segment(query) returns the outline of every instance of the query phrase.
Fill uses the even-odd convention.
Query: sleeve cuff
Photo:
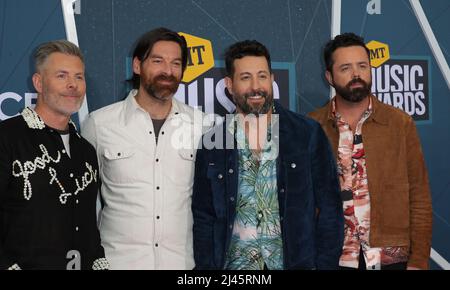
[[[106,258],[99,258],[94,261],[92,267],[93,270],[109,270],[110,265]]]
[[[18,264],[14,264],[7,269],[8,270],[21,270],[21,269]]]

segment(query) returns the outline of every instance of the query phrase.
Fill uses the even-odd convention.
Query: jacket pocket
[[[196,154],[196,150],[190,149],[181,149],[177,151],[179,152],[178,153],[180,157],[180,158],[186,161],[190,161],[194,162],[195,160]]]
[[[284,179],[285,188],[287,196],[287,208],[294,207],[292,208],[304,209],[306,206],[311,204],[311,200],[313,196],[313,192],[311,180],[310,166],[305,154],[300,154],[294,158],[290,158],[285,161],[282,169],[284,173]]]
[[[226,212],[227,204],[225,194],[225,173],[220,170],[213,165],[208,165],[207,172],[207,177],[211,185],[211,191],[213,204],[217,218],[222,218],[226,216]]]
[[[133,161],[135,153],[135,149],[128,147],[129,148],[119,147],[111,147],[107,148],[104,148],[101,163],[102,167],[103,179],[114,182],[128,182],[137,180],[136,175],[136,166]]]
[[[125,149],[121,148],[105,148],[104,150],[104,154],[103,156],[108,160],[115,160],[126,159],[134,155],[134,150],[133,150],[130,148]]]
[[[377,211],[381,214],[383,222],[383,226],[386,228],[397,229],[405,229],[409,228],[410,213],[409,192],[409,183],[396,183],[394,184],[385,184],[383,192],[381,192],[381,208]]]

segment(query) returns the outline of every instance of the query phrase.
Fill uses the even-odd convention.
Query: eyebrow
[[[258,71],[257,74],[261,74],[261,73],[265,74],[269,74],[269,72],[265,70],[260,70],[262,71]],[[251,75],[251,73],[249,72],[241,72],[240,75],[244,75],[247,74]]]
[[[150,54],[149,58],[157,58],[164,59],[164,57],[160,55],[156,54]],[[173,59],[179,61],[183,60],[181,58],[181,57],[179,57],[177,58]]]
[[[62,70],[58,70],[55,72],[56,74],[60,73],[69,74],[69,71],[61,69]],[[84,75],[84,72],[76,72],[75,75]]]

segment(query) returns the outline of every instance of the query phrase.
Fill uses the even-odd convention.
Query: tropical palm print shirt
[[[231,122],[229,130],[233,130],[236,126],[236,139],[238,144],[239,172],[239,178],[236,214],[231,242],[226,261],[225,268],[236,270],[263,270],[265,265],[269,269],[283,269],[282,243],[277,189],[276,166],[276,144],[271,141],[266,142],[260,154],[256,157],[250,148],[243,129],[237,122]],[[270,127],[267,134],[270,136]]]
[[[406,261],[408,257],[405,247],[395,247],[379,248],[371,247],[369,243],[370,227],[370,196],[369,192],[365,150],[363,144],[362,128],[363,124],[372,113],[372,101],[370,100],[368,109],[364,112],[353,133],[349,125],[336,110],[336,104],[334,98],[332,107],[339,133],[338,158],[337,162],[339,175],[345,222],[345,237],[343,249],[339,265],[345,267],[358,268],[359,262],[360,249],[362,248],[367,269],[380,269],[382,265],[387,265]]]

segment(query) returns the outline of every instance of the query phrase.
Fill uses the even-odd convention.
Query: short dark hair
[[[49,57],[53,53],[61,53],[78,57],[84,64],[84,60],[83,55],[80,50],[79,47],[74,44],[73,43],[63,39],[59,40],[56,40],[43,43],[38,46],[34,53],[34,61],[35,69],[38,73],[42,68]]]
[[[353,33],[349,32],[348,33],[344,33],[336,36],[333,40],[331,40],[325,45],[324,50],[324,59],[326,67],[326,70],[332,72],[332,67],[334,63],[332,56],[335,50],[341,47],[359,46],[363,47],[366,51],[370,61],[370,50],[366,46],[364,42],[364,38]]]
[[[225,63],[227,76],[232,77],[234,73],[234,62],[236,59],[240,59],[246,56],[263,56],[266,58],[270,72],[272,72],[271,67],[271,62],[270,55],[267,48],[262,44],[255,40],[243,40],[245,41],[238,42],[228,47],[225,53]]]
[[[147,32],[140,37],[137,42],[134,49],[132,59],[137,58],[142,62],[143,62],[148,58],[153,47],[156,42],[161,41],[171,41],[176,42],[180,46],[182,54],[182,72],[184,72],[187,66],[188,56],[188,51],[186,39],[178,33],[163,27],[160,27]],[[131,80],[134,89],[138,89],[140,85],[140,76],[134,72]]]

